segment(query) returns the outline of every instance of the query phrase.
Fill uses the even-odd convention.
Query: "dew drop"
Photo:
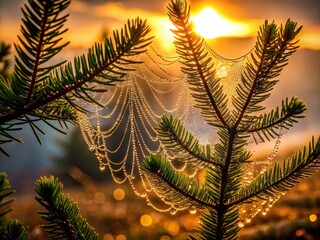
[[[100,171],[104,171],[106,168],[107,167],[103,164],[99,164],[101,165],[99,167]]]
[[[246,223],[250,223],[251,221],[251,219],[250,218],[246,218],[245,221]]]
[[[198,211],[197,210],[196,206],[191,206],[189,209],[190,214],[194,214]]]
[[[174,208],[173,207],[170,211],[171,216],[172,215],[175,215],[177,212],[178,211]]]
[[[239,227],[241,228],[245,226],[244,222],[240,221],[238,224]]]

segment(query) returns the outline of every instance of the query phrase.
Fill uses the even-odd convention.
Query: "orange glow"
[[[113,236],[110,234],[106,234],[103,236],[103,240],[114,240]]]
[[[125,193],[123,189],[119,188],[118,188],[114,190],[113,195],[116,200],[119,201],[123,200],[125,196]]]
[[[317,215],[313,214],[312,213],[309,217],[309,219],[312,223],[313,222],[317,221]]]
[[[200,13],[192,18],[195,26],[195,31],[201,35],[205,38],[209,39],[224,36],[245,36],[249,34],[250,30],[249,26],[243,23],[234,22],[226,19],[221,16],[211,7],[206,7],[208,8],[203,9]]]
[[[165,235],[161,237],[160,240],[171,240],[171,238],[169,236]]]
[[[301,41],[300,43],[301,47],[317,50],[320,50],[320,40],[319,42],[320,36],[320,27],[313,27],[315,28],[303,29],[301,36]]]
[[[306,233],[305,229],[300,229],[295,232],[295,233],[297,237],[301,237]]]
[[[165,16],[154,15],[153,18],[149,19],[149,23],[152,30],[152,31],[150,35],[156,36],[154,39],[154,43],[155,41],[157,46],[161,46],[161,49],[165,51],[170,52],[175,49],[174,48],[173,42],[174,38],[173,32],[172,34],[171,29],[175,29],[173,25],[167,17]]]
[[[142,215],[140,219],[140,222],[142,226],[148,227],[152,225],[153,220],[151,216],[146,214],[144,215]]]
[[[169,222],[165,223],[165,228],[167,229],[168,233],[174,236],[178,235],[180,231],[180,226],[178,222],[176,221],[167,221]]]
[[[126,240],[126,236],[122,234],[118,234],[120,235],[117,235],[116,240]]]

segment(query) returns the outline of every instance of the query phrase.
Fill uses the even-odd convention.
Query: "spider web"
[[[94,152],[99,162],[101,171],[108,169],[114,181],[120,184],[128,181],[137,195],[146,198],[147,203],[159,211],[171,211],[173,215],[177,210],[186,209],[182,204],[166,202],[166,206],[160,205],[151,200],[156,193],[140,169],[140,161],[150,154],[156,154],[162,150],[157,137],[156,129],[160,122],[162,115],[172,115],[181,119],[188,130],[198,139],[200,144],[214,144],[217,138],[216,129],[206,123],[200,115],[199,110],[193,107],[193,101],[187,84],[186,77],[180,71],[179,56],[165,57],[160,54],[151,46],[145,54],[139,56],[134,60],[139,60],[143,64],[130,66],[136,70],[128,73],[123,82],[117,82],[112,90],[102,93],[97,93],[93,97],[100,105],[92,105],[88,103],[83,103],[82,107],[90,111],[87,113],[78,112],[79,124],[84,138],[90,150]],[[247,61],[250,61],[250,53],[236,59],[225,59],[211,49],[209,45],[204,45],[215,64],[216,76],[220,78],[223,89],[230,97],[236,92],[236,87],[241,79],[241,75]],[[255,166],[246,166],[245,183],[252,181],[257,173]],[[179,171],[184,171],[187,167],[187,163],[171,163]],[[264,169],[273,160],[268,158],[269,161],[255,163]],[[228,106],[233,107],[230,100]],[[276,151],[272,151],[273,158]],[[196,172],[189,175],[194,176]]]

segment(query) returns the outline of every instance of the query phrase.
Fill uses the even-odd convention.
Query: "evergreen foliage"
[[[38,195],[34,198],[45,208],[46,211],[40,211],[39,213],[43,219],[49,223],[43,226],[48,234],[53,239],[64,239],[75,240],[98,239],[97,233],[93,229],[80,214],[78,206],[67,196],[63,192],[63,186],[61,182],[56,178],[50,176],[49,178],[45,177],[41,177],[35,184],[34,188]]]
[[[14,136],[14,131],[21,130],[20,124],[29,124],[35,135],[40,143],[39,133],[44,135],[44,131],[37,126],[36,122],[41,121],[60,131],[62,130],[54,126],[51,120],[59,121],[61,128],[66,121],[76,122],[75,109],[86,111],[75,102],[80,99],[98,104],[89,94],[93,92],[106,91],[106,87],[121,79],[129,71],[135,70],[128,65],[139,64],[132,57],[144,52],[151,38],[146,36],[150,30],[145,21],[138,18],[128,21],[122,30],[113,32],[113,38],[106,38],[103,43],[96,43],[89,49],[87,54],[76,57],[70,62],[65,61],[54,63],[55,56],[69,43],[62,41],[62,35],[68,30],[63,27],[69,15],[61,15],[70,4],[70,0],[44,1],[30,0],[28,5],[24,5],[21,29],[21,35],[18,36],[20,44],[15,44],[16,52],[14,70],[10,76],[0,75],[0,127],[1,143],[22,140]],[[1,56],[8,51],[7,45],[1,44]],[[3,153],[8,155],[1,145],[0,149]]]
[[[28,240],[29,238],[29,234],[27,230],[19,220],[13,219],[8,219],[8,220],[1,224],[0,227],[0,235],[2,240]]]
[[[39,211],[40,216],[48,223],[43,225],[44,228],[52,239],[64,239],[75,240],[98,239],[98,235],[80,214],[78,206],[67,196],[63,192],[63,185],[57,178],[51,177],[42,177],[36,182],[34,187],[37,194],[39,195],[34,198],[45,208],[45,211]],[[19,220],[7,218],[7,215],[12,209],[6,206],[15,199],[4,200],[4,199],[13,193],[10,187],[6,174],[2,173],[0,175],[0,218],[0,233],[1,239],[8,240],[22,240],[29,239],[29,235],[28,231]]]
[[[250,164],[251,152],[245,149],[251,136],[258,142],[263,141],[269,141],[278,137],[280,128],[289,129],[302,117],[306,107],[303,101],[295,97],[283,101],[281,106],[268,113],[260,114],[265,109],[262,104],[269,96],[283,68],[287,65],[289,56],[295,52],[298,47],[296,38],[302,27],[290,19],[283,25],[279,26],[274,23],[266,21],[260,28],[255,47],[242,75],[235,94],[229,99],[223,90],[215,71],[214,63],[204,46],[204,39],[194,32],[194,27],[190,20],[190,8],[186,1],[172,0],[168,7],[168,15],[175,28],[173,32],[175,36],[174,44],[183,64],[182,71],[187,74],[187,79],[196,107],[200,109],[201,114],[208,124],[218,129],[219,142],[212,145],[200,146],[197,139],[185,129],[180,120],[165,116],[157,130],[164,153],[159,155],[147,157],[142,163],[142,167],[155,191],[163,200],[179,211],[182,205],[202,209],[202,214],[197,232],[197,237],[204,240],[213,239],[236,239],[241,226],[239,216],[240,206],[254,201],[265,200],[277,197],[291,188],[302,179],[311,176],[320,166],[320,139],[313,138],[309,144],[291,157],[284,160],[283,165],[276,163],[263,174],[258,175],[249,185],[245,186],[241,184],[245,164]],[[202,186],[196,178],[190,178],[184,172],[179,172],[173,167],[168,158],[174,159],[185,162],[195,168],[206,170],[205,181]],[[229,100],[232,104],[232,108],[226,107]],[[193,235],[189,239],[196,239]]]
[[[9,74],[9,68],[10,62],[9,58],[10,52],[10,45],[3,42],[0,42],[0,64],[1,62],[0,69],[0,75],[7,77]]]
[[[5,219],[5,215],[11,211],[13,210],[10,208],[8,208],[8,204],[9,204],[15,200],[13,198],[9,199],[5,199],[9,196],[14,192],[11,188],[9,181],[6,174],[2,172],[0,174],[0,222],[3,222]]]
[[[9,204],[15,200],[13,198],[7,199],[14,191],[12,190],[8,179],[6,174],[4,173],[0,173],[0,233],[1,239],[6,240],[24,240],[29,239],[29,234],[27,230],[19,220],[7,218],[7,214],[12,211],[12,208],[9,208],[8,205]]]

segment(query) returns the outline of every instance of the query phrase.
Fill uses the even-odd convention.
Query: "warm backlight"
[[[205,38],[209,39],[218,37],[223,36],[245,36],[249,31],[249,27],[244,24],[230,21],[220,16],[214,9],[208,7],[203,9],[199,14],[192,18],[195,26],[195,31]]]

